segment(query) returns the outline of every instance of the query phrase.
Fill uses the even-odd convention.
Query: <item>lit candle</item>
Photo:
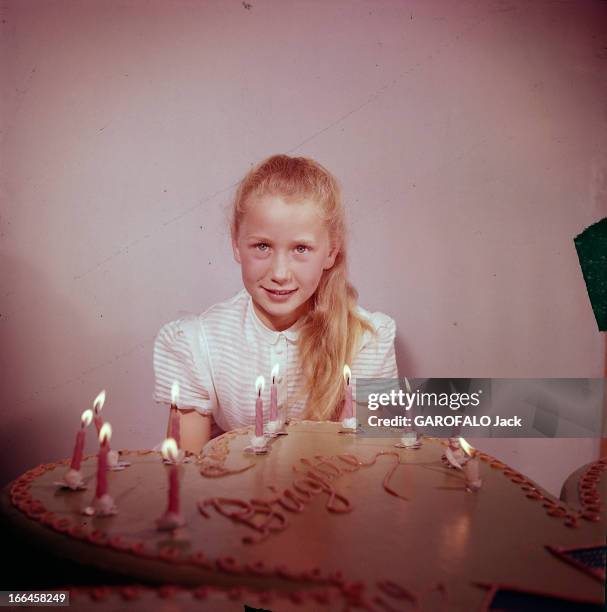
[[[178,410],[177,404],[179,400],[179,385],[177,381],[174,381],[171,389],[171,418],[170,435],[175,441],[179,449],[180,446],[180,414]]]
[[[350,384],[351,376],[351,371],[348,365],[344,365],[343,372],[344,379],[345,383],[345,399],[343,415],[343,419],[350,419],[354,417],[353,411],[353,407],[352,388]]]
[[[477,490],[481,488],[482,482],[480,478],[480,463],[475,451],[463,438],[460,438],[461,445],[469,458],[463,466],[463,470],[465,475],[467,487],[472,490]]]
[[[97,435],[99,436],[101,428],[104,422],[101,416],[101,412],[103,408],[106,396],[105,390],[102,390],[94,400],[94,423],[97,430]]]
[[[107,457],[109,450],[109,440],[111,436],[112,429],[110,424],[106,422],[102,425],[99,436],[100,446],[98,456],[96,498],[99,499],[107,494]]]
[[[82,457],[85,440],[85,429],[91,423],[93,415],[92,410],[88,409],[81,414],[81,425],[80,429],[77,433],[75,445],[70,468],[72,470],[78,471],[80,468]]]
[[[169,487],[167,512],[178,514],[180,510],[179,481],[178,480],[178,467],[176,461],[178,454],[178,449],[176,441],[171,438],[167,438],[162,445],[162,453],[164,458],[172,462],[169,469]]]
[[[263,376],[258,376],[255,385],[257,394],[255,410],[255,437],[263,437],[263,401],[261,397],[261,394],[265,386],[265,380]]]
[[[171,438],[164,439],[161,449],[162,455],[166,462],[170,462],[168,480],[169,487],[167,509],[163,516],[156,521],[157,528],[161,530],[173,530],[184,525],[186,521],[184,517],[180,514],[180,499],[178,469],[178,463],[177,463],[179,452],[175,439]]]
[[[277,362],[272,369],[271,373],[271,377],[272,381],[270,395],[270,421],[276,421],[278,418],[277,393],[276,379],[278,375],[279,371],[279,365]]]

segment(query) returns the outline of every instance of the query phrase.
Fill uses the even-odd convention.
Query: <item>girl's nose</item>
[[[288,263],[285,257],[281,255],[277,254],[274,258],[272,263],[271,274],[271,279],[275,282],[279,283],[283,283],[289,280],[289,270]]]

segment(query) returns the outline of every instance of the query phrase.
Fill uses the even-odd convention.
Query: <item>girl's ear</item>
[[[334,244],[331,248],[326,258],[325,263],[322,270],[328,270],[334,266],[335,260],[340,249],[339,245]]]
[[[233,236],[232,237],[232,246],[234,257],[237,263],[241,263],[240,251],[237,242]]]

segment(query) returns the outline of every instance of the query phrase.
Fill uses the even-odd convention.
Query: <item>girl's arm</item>
[[[200,453],[203,447],[210,439],[211,423],[211,416],[201,414],[196,409],[178,409],[180,420],[180,446],[183,450],[198,454]],[[169,418],[167,428],[167,438],[170,434],[170,422],[171,418],[169,413]]]

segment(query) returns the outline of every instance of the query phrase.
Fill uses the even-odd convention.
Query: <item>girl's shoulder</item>
[[[220,323],[224,323],[228,320],[232,319],[237,321],[243,319],[247,311],[249,300],[249,295],[245,289],[241,289],[237,294],[226,300],[215,304],[202,313],[197,316],[198,320],[207,324]]]
[[[376,333],[382,333],[394,336],[396,329],[396,324],[394,319],[385,313],[379,311],[371,312],[365,309],[362,306],[358,305],[356,311],[360,317],[370,323]],[[367,334],[370,332],[364,332]]]
[[[381,311],[371,312],[357,305],[357,314],[369,323],[374,331],[364,330],[363,334],[359,341],[360,350],[367,348],[371,349],[373,346],[376,350],[387,351],[391,350],[394,345],[396,330],[396,324],[393,318]]]
[[[246,313],[248,302],[248,293],[243,289],[234,296],[226,300],[213,305],[201,313],[182,313],[179,318],[165,324],[161,329],[161,333],[194,339],[200,335],[203,329],[207,332],[218,329],[223,330],[232,323],[237,326],[243,320]]]

